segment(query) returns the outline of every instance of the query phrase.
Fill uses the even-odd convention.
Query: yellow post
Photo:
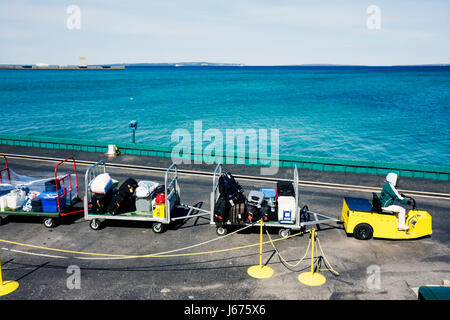
[[[311,232],[311,271],[302,273],[298,276],[298,280],[302,283],[306,285],[313,286],[318,286],[323,285],[326,281],[326,279],[322,274],[318,273],[314,273],[314,257],[315,235],[315,229],[313,228]]]
[[[314,272],[314,256],[315,236],[315,230],[313,227],[311,235],[311,267],[311,274],[315,273]]]
[[[14,291],[19,287],[19,283],[14,281],[7,281],[3,282],[1,264],[1,258],[0,260],[0,296],[1,296],[9,294]]]
[[[263,229],[263,222],[261,218],[260,223],[260,264],[261,268],[263,267],[262,264],[262,245]]]
[[[261,218],[260,223],[260,250],[259,265],[256,265],[248,268],[247,273],[252,277],[260,279],[268,278],[272,276],[274,272],[272,268],[267,266],[263,266],[262,261],[262,254],[263,232],[263,221]]]

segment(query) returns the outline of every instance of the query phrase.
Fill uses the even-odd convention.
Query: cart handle
[[[6,171],[8,179],[8,183],[11,183],[10,169],[9,168],[7,158],[6,156],[3,156],[5,165],[5,168],[1,169],[0,172],[0,183],[3,183],[3,176],[2,172],[5,171]]]
[[[75,187],[77,195],[78,198],[79,196],[78,185],[77,172],[76,163],[74,157],[71,156],[60,162],[55,166],[54,174],[55,176],[55,187],[57,188],[59,180],[60,181],[62,181],[63,195],[64,196],[66,196],[66,192],[64,182],[64,178],[65,180],[68,176],[69,178],[69,190],[67,191],[72,191],[74,187],[72,185],[71,175],[73,174],[75,177]],[[72,159],[74,168],[73,171],[72,171],[61,178],[58,178],[57,171],[58,173],[59,166],[68,161]],[[58,212],[61,212],[59,197],[58,189],[56,190],[57,198],[57,202]]]

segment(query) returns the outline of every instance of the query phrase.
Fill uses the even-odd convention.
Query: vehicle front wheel
[[[101,226],[101,224],[99,220],[97,219],[92,219],[90,222],[90,228],[93,230],[99,230]]]
[[[367,240],[371,239],[373,235],[373,231],[372,227],[369,224],[363,223],[356,225],[353,232],[353,235],[356,239],[361,240]]]
[[[52,228],[56,226],[56,224],[55,219],[51,218],[45,218],[44,221],[44,226],[48,228]]]
[[[152,230],[156,233],[161,233],[165,231],[165,227],[162,223],[156,222],[158,223],[153,223],[152,228]]]

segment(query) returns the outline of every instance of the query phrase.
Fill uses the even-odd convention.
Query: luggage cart
[[[293,184],[295,195],[295,224],[286,224],[275,221],[270,221],[263,223],[267,227],[272,227],[279,228],[279,236],[284,238],[289,236],[291,234],[291,230],[304,230],[307,226],[316,225],[319,230],[320,224],[334,222],[339,223],[340,220],[315,212],[309,210],[305,204],[300,210],[299,203],[299,192],[298,187],[299,179],[297,167],[295,165],[294,170]],[[211,196],[210,225],[216,225],[216,233],[219,235],[225,235],[227,232],[227,227],[234,226],[239,226],[252,225],[251,223],[233,224],[228,221],[224,223],[218,223],[214,221],[214,206],[219,197],[218,185],[220,175],[221,177],[223,171],[221,162],[216,167],[213,174],[213,182]]]
[[[0,184],[7,185],[18,188],[28,186],[39,184],[43,185],[44,181],[50,181],[55,183],[55,188],[60,185],[60,189],[55,192],[56,198],[56,210],[48,211],[41,211],[7,210],[0,211],[0,225],[2,219],[8,216],[35,216],[44,218],[43,222],[45,227],[50,228],[55,227],[59,218],[72,214],[82,212],[82,210],[75,210],[75,205],[80,202],[78,187],[77,171],[76,162],[73,157],[69,157],[57,163],[55,167],[53,177],[38,179],[16,175],[9,167],[7,157],[3,155],[3,166],[0,167]],[[67,165],[73,163],[73,169],[59,176],[58,172],[63,170]],[[27,181],[20,181],[20,176],[22,179],[27,178]]]
[[[175,163],[171,164],[165,173],[164,184],[165,204],[164,217],[155,216],[153,205],[151,211],[140,211],[126,212],[121,214],[113,215],[110,213],[100,214],[89,212],[89,204],[93,193],[89,189],[89,182],[93,180],[98,175],[107,172],[105,162],[102,160],[88,168],[85,175],[85,187],[84,210],[84,216],[86,220],[90,220],[90,226],[93,230],[97,230],[101,227],[101,223],[105,220],[147,221],[152,223],[152,230],[156,233],[160,233],[164,232],[169,224],[177,220],[192,218],[211,214],[210,212],[203,209],[180,203],[180,189],[178,181],[178,169]],[[177,205],[189,209],[187,215],[183,216],[173,216],[173,212]],[[203,212],[199,214],[192,214],[195,210]]]

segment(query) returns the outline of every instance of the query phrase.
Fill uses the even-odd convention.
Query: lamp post
[[[131,122],[130,120],[129,126],[132,131],[132,142],[134,145],[135,141],[135,134],[137,127],[138,123],[137,120],[132,120]]]

